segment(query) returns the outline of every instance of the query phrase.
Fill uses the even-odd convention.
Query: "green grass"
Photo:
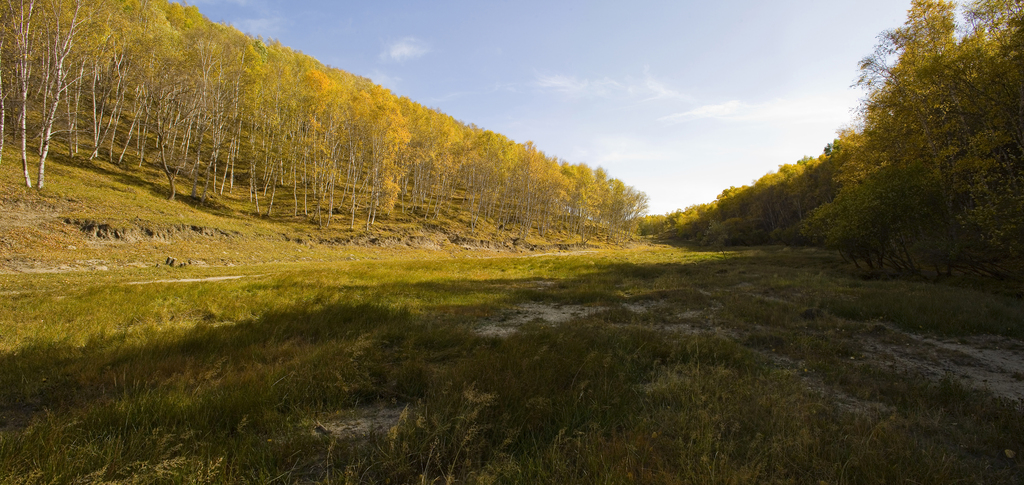
[[[923,282],[860,280],[827,252],[772,249],[715,253],[681,248],[653,247],[561,257],[357,261],[329,263],[283,263],[231,268],[150,268],[54,275],[0,275],[4,290],[17,292],[0,301],[0,481],[4,483],[114,482],[119,483],[449,483],[1020,483],[1024,470],[1002,450],[1024,450],[1021,406],[948,380],[938,382],[849,360],[862,352],[860,340],[884,320],[916,332],[959,336],[983,333],[1020,337],[1022,302],[990,293]],[[561,325],[528,324],[508,338],[484,338],[472,332],[477,325],[522,302],[584,305],[602,310]],[[406,410],[394,428],[362,438],[317,435],[315,423],[356,413],[368,405]],[[745,337],[667,331],[661,327],[688,324],[692,311],[703,311],[714,327],[744,332]],[[881,412],[852,412],[807,385],[812,381],[886,409]],[[125,284],[139,280],[249,274],[249,278],[205,283]],[[622,303],[653,305],[637,314]],[[809,307],[822,310],[814,319],[801,316]],[[796,364],[780,366],[773,354]],[[972,325],[959,324],[976,312]]]

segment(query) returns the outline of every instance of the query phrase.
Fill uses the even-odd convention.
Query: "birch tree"
[[[6,24],[10,31],[11,54],[13,55],[13,80],[17,87],[16,97],[17,111],[16,130],[25,183],[27,187],[32,187],[32,182],[29,171],[27,146],[28,138],[27,122],[28,110],[28,97],[31,81],[33,61],[33,35],[32,31],[36,0],[6,0]]]
[[[45,184],[45,167],[58,108],[62,98],[66,93],[71,81],[70,76],[71,72],[68,60],[74,47],[79,30],[84,21],[82,8],[83,0],[48,0],[46,4],[49,21],[45,23],[46,59],[44,67],[43,95],[41,105],[42,124],[40,140],[37,180],[37,189],[43,189]]]

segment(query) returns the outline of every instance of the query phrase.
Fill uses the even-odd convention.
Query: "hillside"
[[[234,262],[230,252],[187,254],[175,242],[221,240],[243,250],[239,258],[288,259],[291,250],[252,248],[281,241],[324,246],[408,246],[433,249],[472,248],[515,251],[628,242],[647,206],[647,196],[599,169],[549,156],[531,142],[521,143],[398,96],[366,79],[332,67],[271,40],[248,37],[232,27],[208,21],[196,7],[158,0],[141,2],[63,0],[44,4],[12,3],[0,10],[4,25],[0,87],[3,146],[0,173],[4,255],[8,269],[31,269],[34,260],[115,261],[119,264],[149,264],[162,249],[149,243],[168,244],[178,260]],[[77,251],[73,257],[48,255],[53,251]]]
[[[49,186],[42,190],[20,186],[8,162],[0,170],[0,272],[64,272],[167,265],[167,258],[175,258],[176,265],[233,266],[279,262],[330,261],[373,258],[478,257],[511,252],[546,252],[577,249],[583,246],[573,234],[552,231],[545,239],[534,234],[524,239],[500,230],[485,220],[472,232],[464,214],[456,212],[452,216],[426,222],[400,213],[376,224],[368,231],[361,227],[352,230],[346,226],[318,227],[302,215],[256,216],[248,210],[246,195],[226,194],[203,203],[184,196],[168,202],[161,192],[159,175],[152,170],[126,170],[101,162],[70,161],[59,155],[52,159],[48,169]],[[600,239],[589,241],[585,246],[603,247],[608,245]],[[4,157],[9,160],[13,152],[7,150]]]

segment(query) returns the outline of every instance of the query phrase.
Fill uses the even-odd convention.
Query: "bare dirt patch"
[[[501,314],[495,318],[483,321],[474,331],[479,335],[489,337],[506,337],[516,332],[522,325],[533,322],[539,322],[550,325],[560,324],[578,318],[584,317],[602,310],[603,308],[578,305],[561,305],[530,302],[521,304]]]
[[[320,435],[343,439],[357,439],[364,438],[372,434],[385,433],[400,423],[407,411],[408,406],[394,406],[390,407],[369,407],[359,408],[343,416],[318,422],[314,427],[313,433]]]
[[[865,349],[865,357],[874,364],[905,372],[918,373],[932,380],[939,380],[948,376],[956,379],[969,387],[987,390],[1002,398],[1024,403],[1024,343],[1007,337],[989,336],[966,337],[957,340],[939,339],[907,333],[890,325],[879,324],[902,339],[892,339],[872,338],[861,342]]]
[[[647,300],[641,301],[623,303],[622,307],[634,313],[645,313],[665,306],[664,302],[653,300]]]
[[[859,362],[904,373],[918,374],[932,381],[939,381],[949,376],[971,388],[990,391],[997,396],[1024,405],[1024,342],[1001,336],[975,336],[956,339],[941,339],[910,333],[887,323],[876,323],[874,328],[881,330],[858,335],[855,343],[863,349],[863,357]],[[731,288],[753,298],[780,303],[793,303],[784,299],[750,292],[753,284],[742,282]],[[734,337],[743,337],[753,330],[746,328],[730,328],[726,335]],[[838,395],[837,402],[842,406],[845,400],[853,407],[864,409],[864,403],[854,397],[851,402]],[[801,315],[806,319],[815,319],[825,314],[817,309],[808,309]],[[703,314],[713,316],[719,308],[707,308]],[[820,384],[808,383],[812,388],[826,385]]]

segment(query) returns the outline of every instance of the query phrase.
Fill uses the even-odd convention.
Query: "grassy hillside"
[[[270,217],[253,214],[244,187],[202,203],[185,195],[169,202],[161,175],[149,167],[124,169],[101,161],[90,162],[77,159],[71,164],[60,154],[54,156],[48,171],[49,184],[42,191],[21,186],[20,165],[13,150],[5,150],[0,172],[0,271],[29,272],[63,271],[123,267],[152,267],[172,256],[179,263],[221,266],[302,261],[332,261],[371,257],[429,257],[439,250],[447,255],[480,256],[496,252],[551,251],[574,248],[579,241],[571,234],[552,232],[542,239],[535,234],[523,240],[480,220],[475,231],[470,230],[466,214],[458,212],[428,221],[396,211],[390,219],[376,223],[369,232],[358,222],[352,230],[342,213],[329,228],[318,228],[302,213],[301,200],[297,217],[293,200],[284,200]]]
[[[256,213],[278,223],[265,229],[291,236],[291,232],[335,243],[406,244],[436,246],[447,239],[461,246],[533,246],[532,237],[551,245],[568,239],[589,240],[603,232],[606,240],[629,241],[647,206],[647,196],[602,169],[548,155],[531,141],[519,142],[396,95],[365,78],[329,66],[273,40],[250,37],[231,26],[211,22],[195,7],[165,0],[72,2],[57,0],[35,10],[31,21],[9,9],[0,12],[8,41],[0,43],[3,92],[12,102],[0,105],[6,144],[28,147],[31,169],[4,182],[47,188],[71,183],[58,188],[57,198],[35,205],[41,211],[57,208],[114,220],[71,219],[83,229],[121,239],[181,232],[230,235],[254,233],[247,225],[226,231],[199,223],[238,226],[204,218],[174,204],[157,204],[151,195],[174,201],[181,196],[210,216],[230,217]],[[305,235],[308,226],[363,227],[365,233]],[[68,171],[48,176],[48,156]],[[56,27],[36,30],[35,24]]]

